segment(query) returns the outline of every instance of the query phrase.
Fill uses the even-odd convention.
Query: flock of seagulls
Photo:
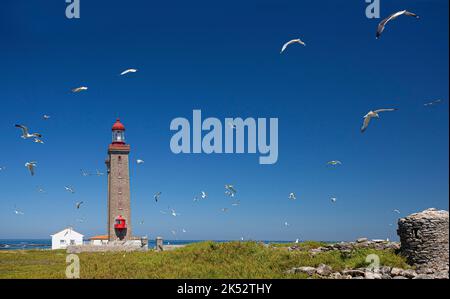
[[[384,31],[387,24],[401,16],[407,16],[417,18],[420,16],[406,10],[402,10],[390,15],[379,23],[377,29],[376,38],[379,39]],[[379,113],[392,112],[399,109],[393,108],[386,108],[369,111],[363,118],[363,124],[360,130],[363,134],[366,131],[372,119],[373,118],[380,119]],[[32,139],[36,143],[44,144],[41,133],[30,133],[30,130],[24,125],[16,123],[15,127],[21,129],[22,133],[21,138],[26,139]],[[225,195],[233,199],[230,206],[240,206],[240,201],[235,199],[237,192],[233,185],[225,184]],[[290,40],[282,45],[280,54],[284,53],[289,47],[295,44],[305,47],[306,44],[302,39],[298,38]],[[33,177],[37,166],[36,161],[25,162],[25,166]],[[100,176],[105,175],[97,169],[95,173],[87,172],[81,168],[81,175],[85,177],[93,175]],[[206,191],[201,191],[199,195],[194,197],[193,201],[197,203],[200,199],[204,200],[208,197]],[[169,206],[167,211],[159,211],[163,214],[167,214],[176,217],[181,215]],[[124,76],[138,72],[138,69],[130,68],[121,72],[119,76]],[[70,90],[74,93],[79,93],[90,89],[86,86],[80,86]],[[335,167],[342,165],[342,162],[338,160],[327,161],[327,165]],[[439,99],[424,104],[425,107],[434,106],[443,102]],[[159,191],[152,196],[156,203],[160,201],[162,193]],[[294,201],[297,199],[295,192],[290,192],[287,199]],[[75,189],[70,186],[64,186],[65,190],[71,194],[75,193]],[[24,213],[15,207],[13,212],[17,215],[24,215]],[[80,201],[75,204],[77,211],[85,202]],[[50,115],[45,114],[41,117],[45,120],[51,119]],[[136,162],[139,165],[146,163],[141,159],[137,159]],[[337,203],[337,198],[332,196],[330,199],[332,203]],[[44,188],[38,187],[38,193],[45,193]],[[233,122],[227,124],[233,129],[237,128]],[[225,207],[220,210],[225,213],[230,209]],[[291,225],[285,220],[283,226],[288,227]],[[84,222],[84,219],[77,218],[77,222]],[[175,236],[177,230],[171,230],[171,233]],[[7,167],[1,166],[0,171],[4,171]],[[399,210],[395,208],[394,212],[400,214]],[[140,220],[140,224],[144,224],[144,220]],[[185,233],[187,232],[183,227],[182,232]],[[300,239],[296,239],[297,244]]]

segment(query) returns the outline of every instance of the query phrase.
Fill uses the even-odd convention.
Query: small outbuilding
[[[97,246],[101,245],[105,245],[107,244],[109,239],[108,235],[100,235],[98,236],[94,236],[89,239],[90,240],[90,244],[93,245]]]
[[[75,231],[72,227],[67,228],[52,235],[51,234],[52,242],[52,250],[61,249],[65,249],[70,245],[83,245],[83,235]]]

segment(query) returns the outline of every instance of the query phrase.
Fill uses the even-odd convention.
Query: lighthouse
[[[109,241],[128,240],[132,239],[131,217],[130,194],[129,161],[130,146],[125,143],[125,128],[118,118],[112,127],[112,141],[108,148],[108,157],[106,161],[108,185],[108,237]]]

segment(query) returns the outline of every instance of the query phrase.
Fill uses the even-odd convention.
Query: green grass
[[[269,248],[254,242],[233,242],[225,243],[204,242],[189,245],[173,251],[159,252],[150,251],[146,252],[118,253],[80,253],[80,278],[307,278],[305,274],[285,274],[285,271],[293,267],[306,266],[317,266],[322,263],[329,265],[336,270],[366,266],[365,260],[367,255],[374,253],[380,257],[381,265],[394,266],[404,268],[408,267],[405,260],[390,250],[381,251],[369,249],[358,249],[348,256],[343,256],[338,251],[319,253],[314,256],[306,251],[293,251],[281,250],[281,245]],[[46,251],[30,250],[28,251],[0,251],[0,278],[65,278],[66,258],[66,251]],[[310,242],[306,249],[319,244]]]

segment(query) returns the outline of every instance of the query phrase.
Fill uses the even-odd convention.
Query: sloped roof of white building
[[[67,227],[69,228],[66,228],[62,230],[51,235],[49,236],[53,237],[54,236],[63,234],[63,235],[71,233],[69,234],[73,235],[74,234],[83,237],[84,235],[75,231],[72,227]]]

